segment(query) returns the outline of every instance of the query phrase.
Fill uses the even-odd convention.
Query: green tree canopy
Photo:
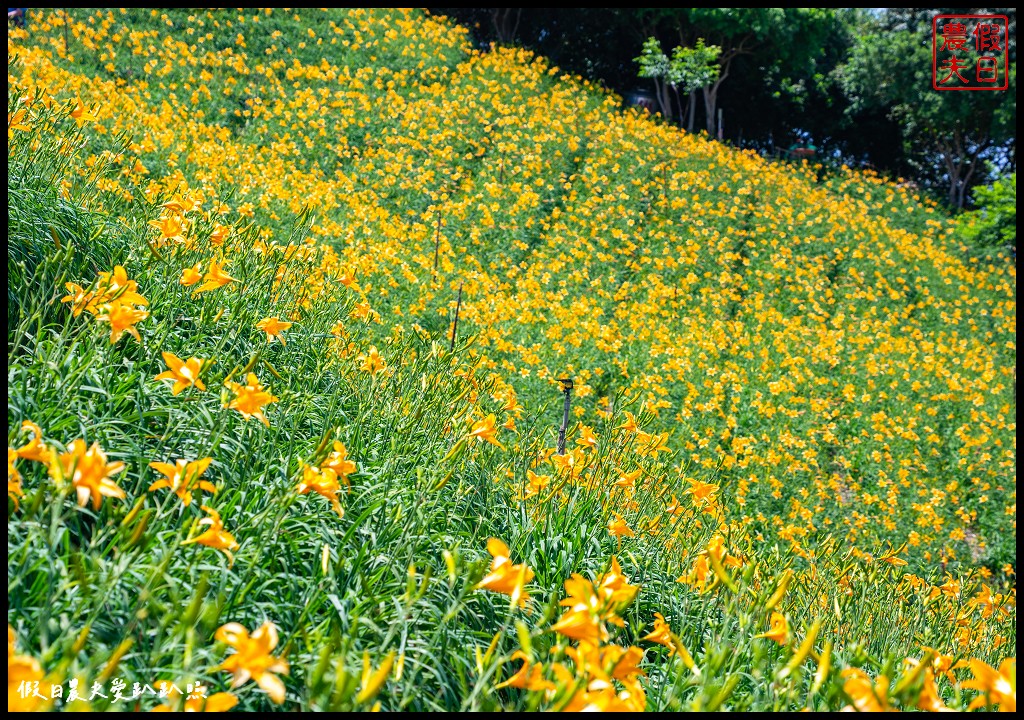
[[[484,49],[490,41],[521,44],[545,56],[564,69],[604,83],[623,94],[637,88],[637,57],[650,37],[659,43],[652,48],[667,73],[675,56],[660,48],[695,49],[702,38],[706,47],[717,47],[718,75],[688,93],[685,82],[655,84],[662,112],[692,127],[703,122],[710,134],[768,154],[777,143],[814,142],[822,158],[876,169],[917,181],[924,189],[943,194],[954,207],[971,201],[971,188],[1015,170],[1015,8],[975,9],[975,13],[1008,15],[1010,22],[1010,92],[936,92],[931,89],[931,23],[936,14],[964,12],[956,9],[645,8],[435,8],[470,26]],[[719,124],[719,109],[723,110],[724,127]],[[951,118],[962,118],[959,128]]]
[[[963,233],[966,238],[979,246],[993,248],[1009,248],[1015,251],[1016,239],[1016,172],[1008,176],[997,180],[990,186],[978,187],[975,191],[975,200],[980,209],[963,216],[961,222]]]
[[[653,79],[656,85],[658,100],[664,116],[668,119],[672,118],[671,100],[667,93],[668,88],[673,91],[679,111],[679,118],[682,122],[683,112],[681,94],[690,94],[713,83],[719,76],[720,70],[717,59],[721,51],[717,46],[708,46],[701,37],[693,47],[676,46],[671,59],[662,51],[660,42],[652,36],[644,43],[642,54],[634,60],[640,65],[639,77]],[[694,104],[692,96],[689,105],[689,130],[693,129]]]
[[[858,32],[848,60],[836,73],[849,100],[848,113],[882,109],[899,125],[906,153],[913,164],[918,177],[935,186],[944,186],[949,206],[963,209],[970,187],[983,177],[986,161],[995,162],[998,167],[1009,160],[1015,135],[1015,45],[1011,45],[1010,89],[1006,91],[953,92],[935,90],[932,86],[932,19],[938,10],[889,10],[885,14],[867,19]]]

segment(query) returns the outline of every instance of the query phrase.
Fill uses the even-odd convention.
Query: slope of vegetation
[[[31,13],[27,29],[8,32],[9,708],[180,708],[186,699],[145,689],[203,683],[207,709],[758,709],[1015,706],[1015,381],[1015,270],[1011,264],[966,253],[943,214],[906,190],[861,172],[776,164],[618,110],[618,100],[520,50],[472,51],[463,30],[416,10],[159,12],[130,11]],[[26,697],[21,682],[109,687],[121,679],[126,700]],[[556,453],[563,376],[574,379],[567,451]]]

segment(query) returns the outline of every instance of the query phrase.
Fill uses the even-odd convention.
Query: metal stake
[[[450,352],[453,352],[455,347],[457,327],[461,305],[461,300],[463,285],[461,281],[458,295],[457,306],[452,331],[451,343],[450,348]]]
[[[573,381],[569,378],[562,378],[558,380],[562,385],[562,390],[564,394],[564,400],[563,419],[561,427],[559,431],[558,446],[558,455],[565,455],[565,439],[568,426],[571,397],[571,393],[573,386]]]
[[[437,227],[435,239],[435,254],[433,268],[433,272],[436,273],[438,265],[439,253],[439,247],[441,224],[441,215],[438,211],[437,223]]]

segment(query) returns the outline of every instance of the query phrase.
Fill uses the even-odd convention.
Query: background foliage
[[[973,201],[969,190],[1015,170],[1015,71],[1016,63],[1015,8],[757,9],[715,8],[606,8],[581,10],[572,8],[436,8],[470,26],[480,43],[520,44],[552,59],[556,64],[624,94],[641,85],[634,59],[648,37],[656,37],[664,47],[694,47],[699,39],[721,47],[722,82],[711,103],[705,97],[697,106],[697,128],[717,136],[715,109],[724,109],[723,139],[768,155],[796,143],[812,143],[825,158],[912,180],[958,209]],[[931,87],[932,17],[940,13],[1006,14],[1010,19],[1011,89],[1005,92],[934,92]],[[976,151],[982,158],[965,182],[950,179],[946,156],[958,142],[970,146],[957,150],[969,159]]]

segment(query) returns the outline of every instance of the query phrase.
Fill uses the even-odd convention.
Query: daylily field
[[[672,128],[520,49],[474,50],[466,30],[420,10],[36,11],[8,34],[8,547],[9,710],[752,710],[1015,709],[1016,580],[1016,278],[1013,264],[968,250],[945,211],[910,189],[859,170],[780,163]],[[566,450],[557,452],[565,396],[559,378],[572,378]]]

